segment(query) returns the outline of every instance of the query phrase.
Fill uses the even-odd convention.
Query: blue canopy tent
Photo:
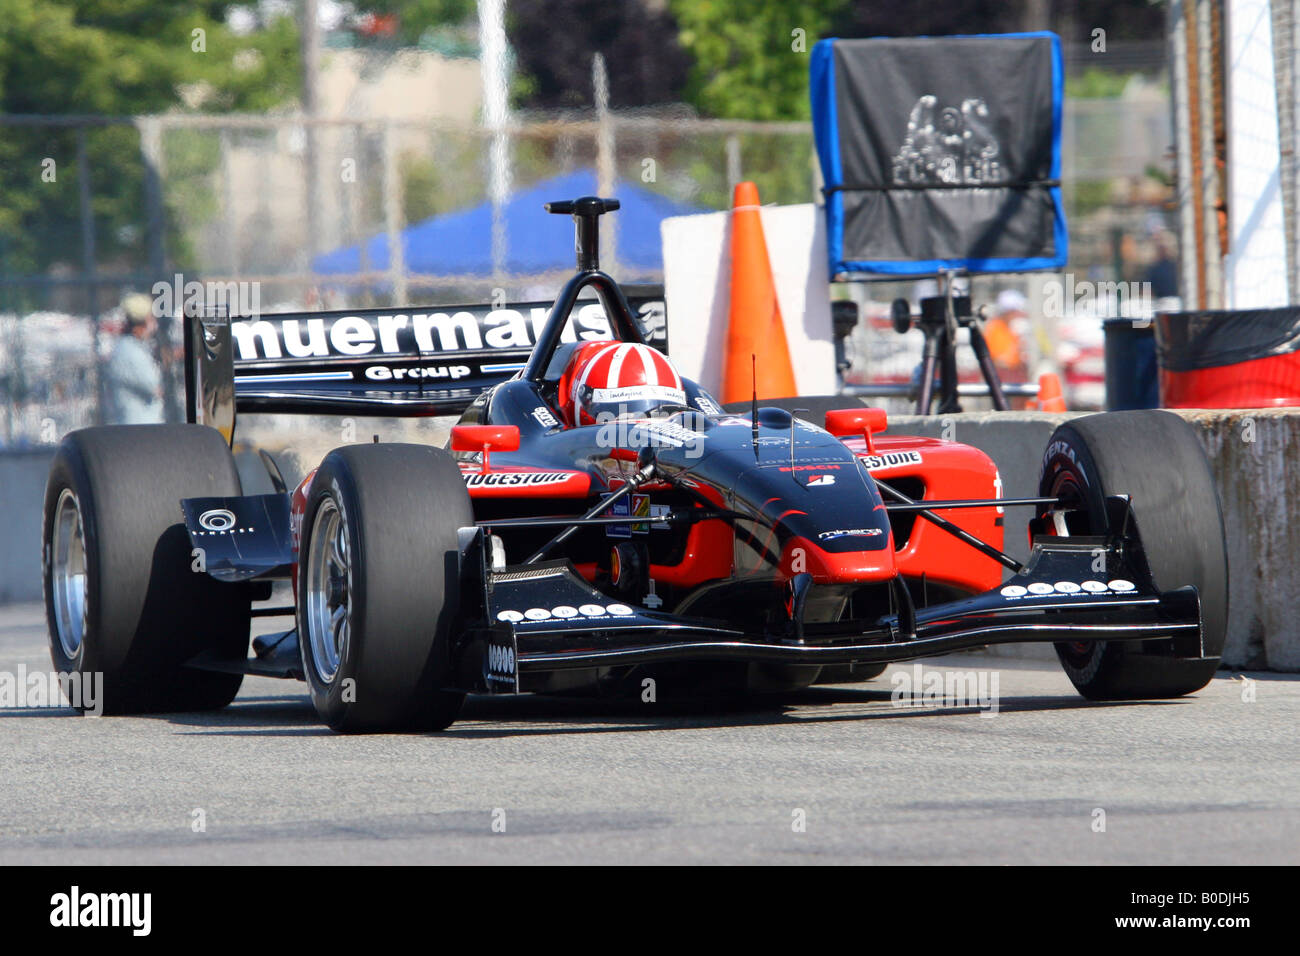
[[[518,276],[558,270],[567,271],[574,269],[573,226],[568,218],[545,213],[544,202],[597,194],[596,172],[586,169],[551,179],[511,195],[503,211],[507,243],[504,271]],[[416,274],[490,276],[493,272],[492,249],[492,204],[484,203],[470,209],[435,217],[406,228],[401,234],[406,270]],[[616,215],[618,265],[629,272],[642,274],[662,272],[662,253],[659,223],[667,217],[706,211],[658,195],[633,184],[621,183],[613,189],[622,206]],[[319,274],[344,274],[362,272],[361,246],[354,244],[315,257],[312,268]],[[365,241],[366,271],[383,271],[389,268],[388,238],[381,233]]]

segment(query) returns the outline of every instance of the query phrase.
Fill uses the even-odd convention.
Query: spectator
[[[125,296],[122,304],[125,320],[124,328],[105,369],[106,422],[112,424],[139,424],[161,422],[163,417],[161,372],[151,346],[156,327],[149,298],[141,293]]]
[[[1023,294],[1013,288],[1001,291],[997,298],[994,313],[985,323],[983,331],[990,354],[1002,378],[1009,381],[1024,381],[1027,375],[1022,346],[1022,335],[1028,331],[1027,300]]]
[[[1156,250],[1156,258],[1147,271],[1145,280],[1151,283],[1151,292],[1154,299],[1170,298],[1179,296],[1176,262],[1171,234],[1164,229],[1154,235],[1154,243]]]

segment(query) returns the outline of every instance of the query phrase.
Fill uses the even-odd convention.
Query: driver
[[[560,381],[560,397],[570,425],[593,425],[615,420],[650,418],[657,410],[667,406],[686,407],[687,403],[682,379],[666,356],[648,345],[616,342],[589,342],[575,350]]]

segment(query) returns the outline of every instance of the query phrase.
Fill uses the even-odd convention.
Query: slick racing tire
[[[465,694],[444,689],[451,683],[452,651],[460,599],[458,528],[474,525],[469,496],[456,463],[446,451],[422,445],[374,444],[340,447],[326,456],[312,481],[303,520],[299,557],[297,622],[303,669],[316,711],[329,726],[339,732],[383,732],[444,729],[456,720]]]
[[[1157,587],[1165,591],[1193,584],[1198,590],[1202,610],[1204,659],[1176,658],[1153,653],[1152,642],[1057,643],[1056,651],[1068,676],[1079,692],[1089,699],[1110,700],[1172,698],[1204,688],[1217,669],[1226,634],[1228,603],[1228,569],[1222,514],[1210,466],[1192,427],[1176,414],[1157,410],[1136,410],[1080,417],[1058,427],[1047,445],[1040,480],[1040,495],[1060,495],[1065,503],[1067,526],[1076,534],[1101,533],[1105,495],[1129,494],[1141,541]]]
[[[43,587],[52,659],[56,672],[81,674],[83,690],[89,675],[99,674],[103,713],[120,714],[217,709],[229,703],[239,691],[243,675],[186,668],[185,662],[205,651],[225,660],[242,661],[248,650],[251,598],[246,586],[221,583],[198,569],[180,509],[181,498],[241,495],[241,487],[230,451],[219,432],[200,425],[158,425],[92,427],[67,434],[54,456],[45,491],[43,529]],[[83,692],[80,710],[92,709]]]

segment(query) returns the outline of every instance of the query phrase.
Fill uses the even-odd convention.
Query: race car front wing
[[[622,603],[591,586],[566,560],[493,569],[486,564],[483,529],[466,529],[464,557],[466,611],[476,620],[467,630],[458,671],[463,690],[492,693],[516,693],[525,675],[574,669],[607,668],[685,661],[736,661],[799,665],[861,664],[900,661],[1000,643],[1041,642],[1152,641],[1165,656],[1203,658],[1200,600],[1193,586],[1160,592],[1153,581],[1132,521],[1124,521],[1125,532],[1095,537],[1035,537],[1027,564],[996,589],[958,600],[916,609],[903,600],[898,611],[863,626],[863,621],[796,628],[781,634],[751,634],[721,620],[689,617]]]

